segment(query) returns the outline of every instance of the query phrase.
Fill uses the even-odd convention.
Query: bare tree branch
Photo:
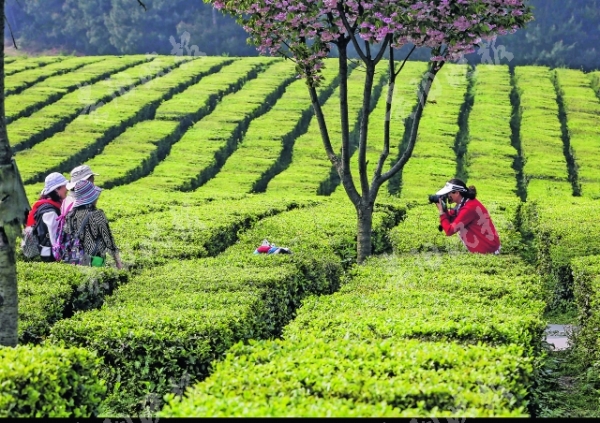
[[[348,72],[347,43],[339,49],[339,67],[338,71],[339,77],[339,94],[340,116],[341,142],[341,156],[340,161],[335,164],[343,186],[348,196],[355,206],[359,205],[360,198],[352,177],[350,166],[350,143],[349,130],[348,107]]]
[[[389,34],[387,34],[383,44],[380,50],[376,56],[374,60],[374,64],[377,65],[380,60],[381,60],[386,49],[388,45],[388,43],[391,43],[391,35]]]
[[[389,155],[391,116],[391,111],[395,86],[395,81],[398,75],[404,66],[406,62],[417,46],[413,44],[413,47],[404,60],[397,72],[395,71],[394,50],[390,42],[389,49],[389,79],[386,107],[386,112],[384,126],[384,146],[381,154],[372,180],[371,187],[372,191],[378,187],[378,182],[380,179],[384,164]]]
[[[6,14],[4,14],[4,19],[9,28],[9,30],[15,49],[18,49],[13,33],[12,29],[8,20],[6,16]]]
[[[419,99],[412,122],[408,143],[406,149],[398,161],[393,166],[390,170],[381,176],[378,182],[378,187],[405,166],[406,163],[411,156],[416,142],[418,128],[421,116],[432,84],[437,74],[443,66],[445,62],[435,62],[430,65],[430,69],[426,74],[421,84],[419,95]]]
[[[341,2],[338,2],[338,9],[340,13],[340,16],[344,25],[355,48],[358,54],[363,61],[366,62],[370,60],[361,49],[355,36],[354,32],[354,28],[352,28],[346,18]]]
[[[367,170],[366,155],[368,131],[369,114],[370,110],[369,109],[371,101],[373,82],[375,74],[375,64],[369,63],[366,70],[363,94],[363,102],[361,112],[361,117],[359,134],[358,164],[361,189],[363,198],[368,198],[369,188],[367,176]]]
[[[399,71],[395,72],[394,77],[395,77],[400,73],[404,66],[406,62],[410,56],[416,48],[416,45],[413,45],[413,47],[406,57],[405,58],[401,66],[398,70]]]
[[[394,50],[390,44],[389,51],[389,79],[386,106],[386,112],[384,126],[384,145],[372,180],[371,187],[373,188],[375,183],[380,177],[386,160],[389,155],[390,135],[391,108],[396,76],[395,72],[394,55]]]
[[[319,101],[317,92],[315,87],[308,85],[309,93],[319,127],[324,147],[327,155],[329,159],[336,168],[339,162],[339,158],[334,152],[331,143],[327,127],[325,118]]]

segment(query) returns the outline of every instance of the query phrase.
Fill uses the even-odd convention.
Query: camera
[[[448,199],[448,194],[438,195],[433,194],[435,195],[429,195],[428,197],[429,203],[436,204],[438,203],[441,198],[442,201],[442,210],[447,213],[448,207],[447,203]]]
[[[444,202],[446,202],[448,198],[448,195],[446,194],[442,195],[429,195],[428,200],[429,198],[429,203],[438,203],[440,199]]]

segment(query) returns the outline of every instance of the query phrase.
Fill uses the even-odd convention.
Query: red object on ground
[[[260,253],[268,253],[269,249],[270,251],[271,246],[267,245],[261,245],[255,250]]]

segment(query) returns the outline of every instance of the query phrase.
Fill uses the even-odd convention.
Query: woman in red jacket
[[[474,186],[467,187],[465,183],[459,179],[452,179],[440,190],[435,194],[439,196],[447,195],[449,202],[458,204],[452,210],[444,211],[441,198],[437,204],[440,217],[440,225],[448,237],[457,233],[469,252],[487,254],[500,254],[500,242],[498,234],[487,210],[480,201],[476,199],[476,190]]]

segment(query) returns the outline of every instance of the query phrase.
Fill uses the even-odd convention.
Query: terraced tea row
[[[231,345],[239,340],[269,337],[277,334],[294,313],[302,298],[307,295],[331,292],[339,285],[341,262],[335,251],[352,249],[354,225],[347,215],[351,211],[345,203],[326,201],[320,206],[296,209],[262,220],[241,235],[237,243],[233,239],[240,229],[238,213],[245,201],[234,201],[229,208],[225,201],[213,205],[229,211],[229,221],[234,224],[226,229],[224,214],[220,218],[222,229],[206,228],[207,236],[221,235],[223,242],[232,246],[216,258],[176,261],[144,271],[108,298],[100,310],[77,314],[71,318],[57,322],[51,329],[51,341],[65,341],[97,351],[105,360],[104,374],[109,383],[109,393],[120,379],[119,389],[110,401],[117,408],[126,398],[130,403],[149,391],[164,394],[170,389],[170,380],[179,380],[187,374],[192,380],[204,378],[210,371],[212,361],[222,356]],[[293,250],[293,255],[267,256],[251,254],[267,233],[271,242],[284,243]],[[384,234],[399,219],[384,211],[376,220],[375,231]],[[266,198],[254,198],[245,203],[268,212]],[[196,244],[193,229],[188,229],[188,246]],[[154,257],[173,254],[177,249],[153,252]],[[203,217],[212,216],[213,204],[204,207]],[[123,341],[129,346],[122,349]]]
[[[42,180],[49,173],[53,171],[67,172],[72,168],[97,154],[107,144],[135,123],[152,118],[160,103],[198,82],[202,77],[215,72],[233,60],[221,58],[205,58],[192,61],[189,67],[174,69],[162,77],[156,78],[145,84],[143,90],[133,90],[122,95],[117,102],[113,101],[105,105],[101,104],[88,114],[79,115],[60,132],[27,150],[16,154],[22,178],[27,183],[34,183]]]
[[[600,137],[600,102],[591,85],[589,76],[577,70],[555,69],[557,83],[564,103],[566,124],[570,146],[576,165],[577,181],[581,188],[582,194],[594,198],[600,198],[600,160],[597,155]]]
[[[87,65],[78,69],[76,73],[69,73],[45,79],[17,95],[6,97],[5,104],[9,135],[11,138],[18,137],[11,143],[16,151],[28,147],[34,143],[50,135],[54,126],[60,127],[60,122],[68,122],[80,113],[93,106],[104,99],[110,98],[115,92],[124,87],[114,86],[112,91],[104,92],[102,96],[95,98],[89,92],[93,89],[89,85],[104,80],[100,86],[105,86],[113,82],[105,78],[114,76],[116,81],[120,80],[125,74],[117,74],[127,69],[146,62],[148,58],[137,56],[127,56],[125,57],[109,57],[105,60]],[[24,117],[30,117],[26,122],[30,124],[16,124],[12,122]],[[134,74],[126,77],[128,83],[134,82]],[[39,136],[30,141],[29,137],[40,132]],[[161,60],[172,62],[173,58],[165,58]],[[19,147],[20,143],[24,143],[23,147]],[[144,69],[148,70],[148,66],[143,66]],[[142,68],[134,68],[134,71]],[[46,109],[47,105],[52,108]],[[43,131],[50,131],[50,134]]]
[[[559,111],[549,69],[533,67],[515,67],[515,74],[520,92],[521,117],[520,132],[521,146],[525,162],[524,167],[524,173],[527,183],[527,192],[528,198],[539,199],[551,196],[571,196],[573,191],[570,183],[562,138],[561,126],[558,117]]]
[[[352,280],[331,296],[309,297],[303,304],[294,320],[284,329],[283,340],[252,342],[234,346],[208,379],[189,390],[180,402],[170,395],[171,401],[161,416],[360,416],[365,417],[430,415],[441,416],[528,416],[529,391],[534,369],[533,362],[545,325],[541,319],[545,303],[541,300],[539,277],[530,275],[534,272],[514,257],[438,256],[374,258],[353,272]],[[450,279],[438,270],[454,264],[457,258],[461,261],[464,273]]]
[[[78,70],[86,65],[108,59],[106,56],[88,56],[86,57],[75,57],[56,62],[43,67],[33,69],[10,75],[5,75],[5,96],[9,96],[13,94],[17,94],[33,85],[53,76],[59,75],[72,72]]]
[[[109,176],[99,185],[105,188],[131,183],[150,174],[161,161],[170,154],[171,146],[176,143],[179,148],[186,143],[182,140],[189,127],[211,113],[226,95],[230,95],[238,91],[250,80],[255,79],[262,70],[272,64],[263,60],[249,61],[237,66],[227,66],[216,73],[203,78],[196,84],[169,100],[164,102],[158,107],[154,119],[138,123],[128,129],[105,147],[102,153],[86,163],[97,173]],[[181,168],[178,165],[178,173],[182,177]],[[169,180],[162,180],[164,186]],[[194,171],[190,179],[198,173]],[[204,140],[196,139],[196,143]],[[158,175],[150,179],[156,180]],[[273,74],[268,71],[267,75]]]
[[[432,87],[429,97],[429,102],[425,108],[420,123],[416,144],[411,158],[402,171],[400,194],[403,199],[410,201],[421,201],[426,198],[424,193],[431,193],[437,191],[442,183],[454,176],[456,169],[456,156],[453,149],[456,136],[460,129],[458,125],[458,119],[468,82],[467,77],[468,67],[464,65],[452,65],[448,64],[443,67]]]
[[[151,60],[124,71],[113,75],[109,81],[101,81],[68,94],[56,103],[43,108],[26,120],[21,119],[8,126],[13,147],[18,150],[34,144],[34,148],[18,153],[18,162],[22,173],[29,185],[41,180],[51,169],[67,172],[74,163],[85,161],[104,167],[110,176],[104,183],[106,187],[129,184],[140,179],[141,187],[146,184],[157,186],[167,183],[165,189],[192,190],[209,182],[206,191],[229,191],[234,188],[238,192],[262,191],[279,172],[292,166],[304,167],[300,151],[305,148],[306,139],[317,143],[314,149],[307,149],[309,156],[320,156],[322,165],[329,168],[329,175],[319,182],[319,192],[330,192],[331,188],[324,188],[331,183],[335,186],[336,177],[323,153],[318,152],[321,148],[318,134],[306,135],[295,149],[286,146],[296,145],[297,129],[290,132],[283,147],[273,150],[273,157],[260,170],[254,166],[246,166],[257,174],[249,179],[238,174],[236,162],[242,152],[235,155],[228,166],[225,161],[238,145],[250,148],[250,139],[260,139],[266,129],[258,127],[260,120],[267,121],[273,118],[275,111],[257,120],[260,116],[244,116],[244,127],[254,126],[246,141],[238,135],[231,135],[215,150],[216,143],[197,142],[198,138],[212,138],[211,134],[206,132],[209,123],[216,123],[221,127],[229,120],[224,104],[217,104],[216,98],[230,98],[231,105],[245,101],[232,93],[225,96],[227,88],[217,89],[214,81],[244,91],[244,86],[255,76],[252,70],[250,79],[242,77],[252,60],[260,62],[267,59],[248,59],[236,60],[223,68],[223,75],[214,75],[203,83],[199,77],[194,83],[180,82],[188,89],[163,105],[160,110],[153,105],[154,100],[141,93],[164,79],[174,81],[179,73],[165,75],[172,67],[182,65],[176,62],[187,58],[161,57],[142,57],[131,60],[127,67],[136,64],[135,60]],[[417,146],[412,159],[399,177],[389,183],[392,194],[400,189],[397,181],[404,180],[402,197],[417,199],[417,194],[410,194],[410,186],[418,186],[421,193],[423,173],[419,170],[412,172],[412,165],[416,169],[425,168],[416,162],[423,159],[431,161],[430,170],[425,175],[433,175],[430,190],[437,188],[440,179],[446,179],[458,170],[451,169],[478,158],[481,162],[469,167],[476,172],[474,176],[479,179],[491,163],[489,159],[484,161],[483,156],[497,153],[506,158],[502,170],[497,166],[491,167],[496,175],[512,175],[517,180],[498,190],[509,196],[516,191],[521,183],[519,179],[524,171],[524,181],[537,180],[536,172],[543,172],[539,165],[532,165],[539,159],[529,133],[529,119],[535,119],[537,109],[547,115],[542,107],[552,107],[556,102],[551,93],[551,73],[545,74],[535,82],[543,87],[541,93],[547,97],[546,103],[540,102],[529,104],[528,94],[533,88],[527,86],[529,78],[526,68],[519,68],[516,76],[517,90],[524,90],[519,99],[523,110],[518,139],[521,145],[510,146],[506,118],[491,109],[501,103],[491,104],[506,94],[508,89],[508,69],[498,67],[495,71],[497,78],[487,80],[476,86],[480,92],[472,97],[477,106],[474,117],[464,124],[458,125],[458,112],[465,97],[466,81],[463,77],[467,67],[448,64],[442,71],[432,89],[431,96],[422,121]],[[402,114],[392,126],[392,138],[397,141],[403,137],[404,129],[400,122],[408,115],[414,104],[403,100],[417,97],[413,94],[414,86],[419,80],[418,72],[412,72],[410,62],[404,71],[404,79],[396,84],[396,104],[391,114]],[[380,142],[381,126],[380,119],[385,107],[382,99],[371,120],[371,147],[368,152],[371,171],[378,159],[379,149],[374,147]],[[452,164],[452,151],[449,156],[437,147],[427,152],[429,143],[438,146],[438,136],[446,137],[449,148],[457,149],[457,140],[459,136],[464,139],[461,154],[465,159]],[[184,110],[195,97],[195,92],[213,84],[217,97],[205,92],[208,102],[189,110]],[[108,64],[115,58],[84,66],[77,70],[77,75],[84,75],[85,68],[96,66],[95,78],[110,71]],[[494,149],[489,149],[490,135],[485,133],[486,121],[496,116],[493,128],[504,128],[498,134],[498,142],[494,142]],[[552,141],[543,145],[555,145],[554,153],[543,157],[554,157],[559,164],[565,160],[558,151],[564,146],[556,131],[550,135]],[[18,98],[35,89],[41,89],[43,84],[61,84],[60,79],[70,74],[51,77],[27,89],[19,95],[9,97]],[[569,178],[568,169],[552,169],[552,176],[539,176],[543,178]],[[485,90],[492,90],[488,85],[497,83],[504,89],[495,93],[494,99],[486,100]],[[180,163],[192,159],[189,171],[182,173],[168,163]],[[310,108],[309,102],[307,98],[297,104],[306,107],[302,125],[306,127]],[[134,105],[139,109],[126,112],[127,103],[145,101],[145,105]],[[584,79],[593,83],[593,76],[587,77],[577,71],[572,78],[580,78],[580,86]],[[447,102],[453,103],[454,112],[446,111],[439,113]],[[135,155],[126,161],[118,154],[134,151]],[[442,118],[446,121],[445,125],[453,125],[454,130],[439,127]],[[271,106],[270,102],[263,100],[262,114]],[[509,113],[507,101],[504,97],[502,113]],[[485,78],[485,66],[479,66],[478,71]],[[469,151],[468,142],[473,139],[478,140]],[[351,107],[359,107],[356,97],[350,103]],[[149,136],[148,141],[144,141],[136,132]],[[450,158],[448,170],[443,165],[447,159],[444,155]],[[335,128],[333,122],[338,120],[328,118],[330,127]],[[279,106],[286,107],[287,99],[282,99]],[[533,68],[531,78],[536,78],[537,68]],[[262,75],[265,70],[256,68],[257,75]],[[596,100],[593,95],[588,97],[591,105]],[[561,128],[557,118],[554,124],[555,129]],[[392,143],[392,157],[398,156]],[[553,126],[550,122],[543,131],[547,131]],[[34,189],[28,190],[33,193],[40,186],[38,182]],[[236,126],[233,132],[246,130]],[[181,182],[175,182],[174,177],[182,177]],[[528,161],[532,170],[525,171]],[[207,164],[197,166],[199,159]],[[91,114],[79,115],[87,109]],[[73,89],[73,82],[69,82],[68,89]],[[167,123],[179,119],[179,124]],[[582,163],[588,155],[582,155]],[[512,133],[513,145],[516,136]],[[210,146],[208,151],[201,146]],[[82,102],[82,96],[89,98]],[[435,96],[441,96],[439,103]],[[473,83],[478,84],[474,75]],[[126,92],[127,96],[117,97]],[[139,141],[132,145],[136,137]],[[294,164],[294,155],[298,158]],[[105,155],[102,148],[107,148]],[[217,184],[214,190],[210,187]]]
[[[19,262],[22,294],[21,339],[52,344],[64,341],[94,350],[102,359],[102,376],[108,379],[111,410],[130,410],[146,393],[167,393],[173,383],[186,379],[203,380],[234,343],[284,334],[285,340],[235,348],[218,370],[180,405],[172,404],[165,415],[188,415],[199,412],[237,414],[244,406],[252,415],[357,415],[448,414],[459,409],[469,415],[527,415],[533,358],[544,325],[540,319],[545,291],[533,270],[511,255],[477,259],[464,265],[473,280],[445,280],[440,269],[471,260],[455,237],[448,238],[436,232],[437,212],[425,199],[460,168],[457,145],[462,148],[464,173],[479,187],[509,253],[519,251],[507,241],[519,236],[515,223],[524,212],[515,190],[519,172],[511,167],[518,151],[510,142],[510,74],[507,68],[478,67],[474,74],[464,65],[446,65],[421,123],[415,156],[405,168],[400,200],[383,192],[376,207],[373,252],[411,253],[416,250],[446,249],[450,255],[426,254],[374,259],[370,265],[356,271],[338,294],[305,299],[308,294],[332,293],[340,287],[342,271],[355,255],[355,213],[339,186],[331,199],[313,195],[330,181],[331,167],[324,153],[302,80],[294,82],[293,65],[279,60],[214,58],[210,66],[203,58],[145,73],[153,76],[102,105],[70,122],[63,137],[57,133],[16,156],[20,168],[28,177],[27,191],[32,200],[38,195],[43,177],[53,166],[66,174],[72,165],[87,162],[100,174],[95,182],[106,187],[98,206],[106,211],[124,259],[131,266],[129,278],[111,269],[87,272],[56,263],[43,278],[41,264]],[[558,257],[560,250],[580,254],[569,245],[595,228],[583,225],[570,239],[553,222],[565,222],[553,204],[546,204],[534,225],[541,238],[546,224],[552,227],[552,248],[539,257]],[[543,107],[551,107],[551,95],[542,90],[545,103],[536,104],[526,86],[530,81],[516,70],[524,116],[519,133],[526,160],[541,160],[527,148],[526,126]],[[336,69],[333,61],[328,63],[321,95],[332,137],[339,137]],[[410,97],[424,70],[424,64],[407,64],[407,78],[396,86],[396,96]],[[372,102],[371,138],[376,145],[385,116],[384,94]],[[357,123],[362,75],[356,70],[350,73],[350,119]],[[336,384],[320,393],[321,380],[306,379],[295,365],[322,367]],[[264,237],[293,251],[291,256],[252,255]],[[260,379],[284,392],[301,388],[283,404],[263,390]],[[591,222],[595,215],[590,199],[577,199],[582,211],[577,222]],[[411,389],[407,380],[434,380],[446,381],[420,392]],[[400,151],[404,125],[394,125],[392,157]],[[377,376],[361,378],[356,371],[355,357]],[[232,373],[238,374],[246,393],[237,390],[227,381]],[[553,93],[551,74],[544,73],[539,85]],[[377,389],[377,394],[352,388],[357,380]],[[410,113],[415,98],[399,111],[400,121]],[[304,298],[305,305],[293,324],[286,327]],[[540,178],[539,188],[547,191],[555,182]],[[563,142],[556,98],[558,145]],[[378,150],[368,151],[371,168],[378,159]],[[313,361],[297,361],[295,351],[313,357]],[[219,390],[218,400],[207,405],[205,397]],[[468,115],[464,102],[471,94],[473,105]],[[397,205],[408,201],[411,206],[406,215]],[[594,253],[594,243],[585,243],[585,254]],[[288,375],[283,381],[276,370],[284,368]],[[266,193],[249,194],[262,184]],[[385,75],[376,84],[385,90]],[[497,174],[497,183],[484,172]],[[331,347],[343,344],[345,353]],[[566,162],[564,151],[554,150]],[[566,164],[562,177],[569,179]],[[339,371],[327,366],[334,361]]]
[[[5,67],[5,75],[8,76],[31,69],[42,67],[46,66],[46,65],[62,61],[67,57],[57,56],[43,56],[39,57],[27,58],[7,63]]]

